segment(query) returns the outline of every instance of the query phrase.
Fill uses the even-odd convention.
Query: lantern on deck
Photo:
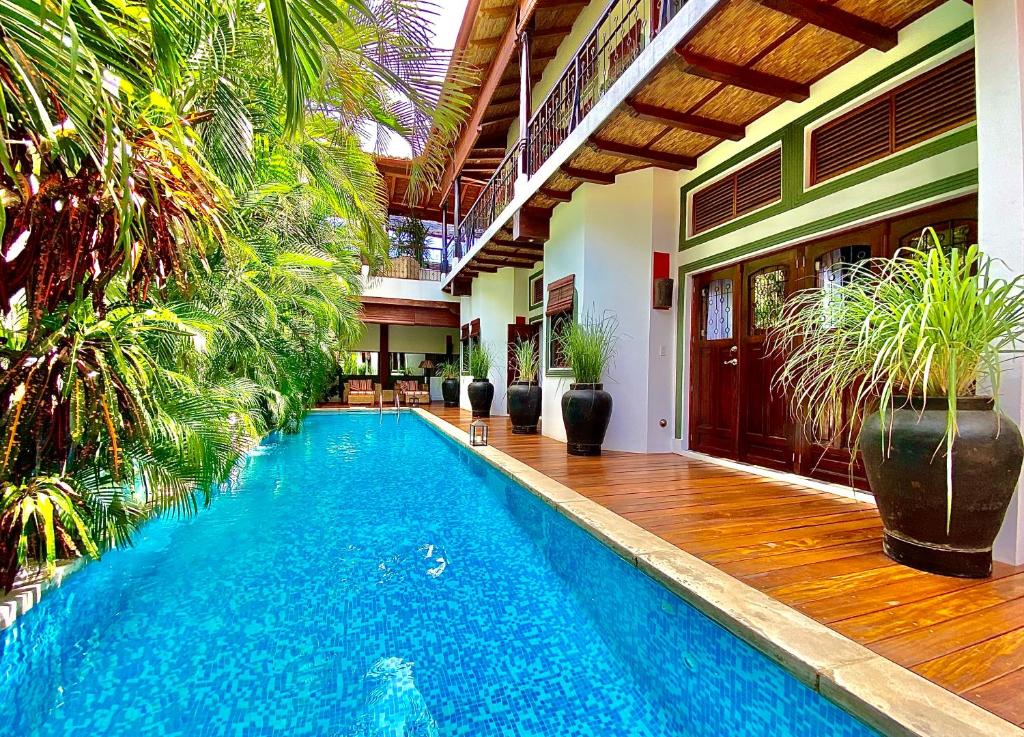
[[[484,446],[488,445],[488,425],[480,419],[473,421],[470,425],[470,444],[473,446]]]

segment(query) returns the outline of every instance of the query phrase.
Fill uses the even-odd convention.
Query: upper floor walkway
[[[809,98],[811,85],[866,51],[886,52],[897,45],[900,29],[944,3],[940,0],[613,0],[609,3],[569,3],[562,0],[520,0],[504,33],[491,37],[496,48],[468,122],[441,187],[439,202],[445,226],[443,289],[454,294],[465,293],[476,274],[506,266],[530,267],[542,258],[551,213],[583,183],[612,184],[618,174],[653,166],[675,170],[695,168],[698,157],[725,140],[742,140],[752,122],[781,104],[799,104]],[[479,20],[471,22],[463,43],[472,50]],[[518,95],[510,82],[509,69],[517,69]]]

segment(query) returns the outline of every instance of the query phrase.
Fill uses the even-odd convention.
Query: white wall
[[[459,329],[418,326],[391,325],[389,329],[389,351],[395,353],[425,353],[444,354],[446,347],[446,337],[451,336],[454,350],[458,351]]]
[[[1008,277],[1024,274],[1024,122],[1024,4],[1010,0],[976,0],[975,7],[977,47],[976,60],[979,148],[979,243],[989,255],[1002,260],[997,266]],[[1024,509],[1019,486],[993,551],[996,559],[1018,565],[1024,562]],[[1000,395],[1001,409],[1019,425],[1024,421],[1024,363],[1018,358],[1004,373]]]
[[[606,373],[605,389],[612,395],[614,406],[605,446],[609,449],[642,452],[668,451],[671,447],[673,395],[664,391],[661,384],[672,379],[672,314],[651,309],[653,251],[674,251],[678,219],[677,197],[673,191],[674,174],[658,169],[648,169],[619,176],[613,186],[584,185],[574,193],[573,201],[556,209],[550,239],[545,248],[545,284],[575,273],[579,316],[611,316],[619,323],[616,356]],[[545,376],[543,433],[560,440],[565,438],[560,406],[561,397],[572,381],[571,377]]]
[[[498,416],[507,415],[507,360],[508,326],[516,322],[516,316],[526,316],[528,303],[525,283],[531,271],[524,269],[501,268],[495,273],[482,273],[473,281],[472,296],[462,297],[461,318],[463,324],[479,318],[481,343],[491,351],[494,360],[490,377],[495,389],[491,414]],[[463,409],[471,409],[465,388],[473,377],[462,376],[461,405]]]
[[[455,302],[459,299],[441,291],[441,283],[437,281],[431,281],[382,277],[369,277],[368,268],[365,264],[362,268],[362,292],[363,296],[392,298],[425,301],[436,301]]]

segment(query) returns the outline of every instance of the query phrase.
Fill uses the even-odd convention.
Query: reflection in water
[[[349,737],[439,737],[437,725],[427,707],[426,701],[415,685],[412,670],[414,664],[399,657],[378,659],[364,677],[364,706],[349,733]]]

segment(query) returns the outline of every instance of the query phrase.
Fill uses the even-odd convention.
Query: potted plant
[[[600,455],[612,412],[612,396],[602,388],[603,374],[614,354],[616,323],[609,315],[600,319],[587,316],[581,321],[568,324],[556,338],[561,351],[572,371],[575,381],[560,401],[567,438],[567,450],[570,455],[591,456]]]
[[[542,392],[537,380],[539,361],[536,345],[533,341],[520,341],[513,347],[512,358],[516,379],[508,390],[508,408],[512,426],[512,432],[516,434],[529,434],[536,433],[542,406]]]
[[[459,365],[453,361],[449,361],[440,364],[437,369],[437,374],[442,380],[442,393],[445,407],[452,408],[459,406],[460,383],[459,377],[461,373]]]
[[[469,366],[473,379],[467,389],[474,418],[489,417],[495,389],[489,379],[490,370],[493,362],[492,357],[488,349],[480,344],[470,349]]]
[[[992,572],[992,547],[1019,477],[1024,449],[1018,428],[997,407],[1001,363],[1018,353],[1024,331],[1024,284],[1019,277],[1009,282],[991,275],[991,261],[980,254],[977,245],[965,250],[940,248],[934,232],[926,233],[935,246],[926,250],[902,250],[893,260],[873,259],[851,267],[830,289],[800,291],[789,300],[785,319],[775,333],[773,350],[784,358],[775,385],[789,392],[799,417],[822,437],[842,438],[860,451],[884,527],[884,550],[890,558],[910,566],[947,575],[983,578]]]

